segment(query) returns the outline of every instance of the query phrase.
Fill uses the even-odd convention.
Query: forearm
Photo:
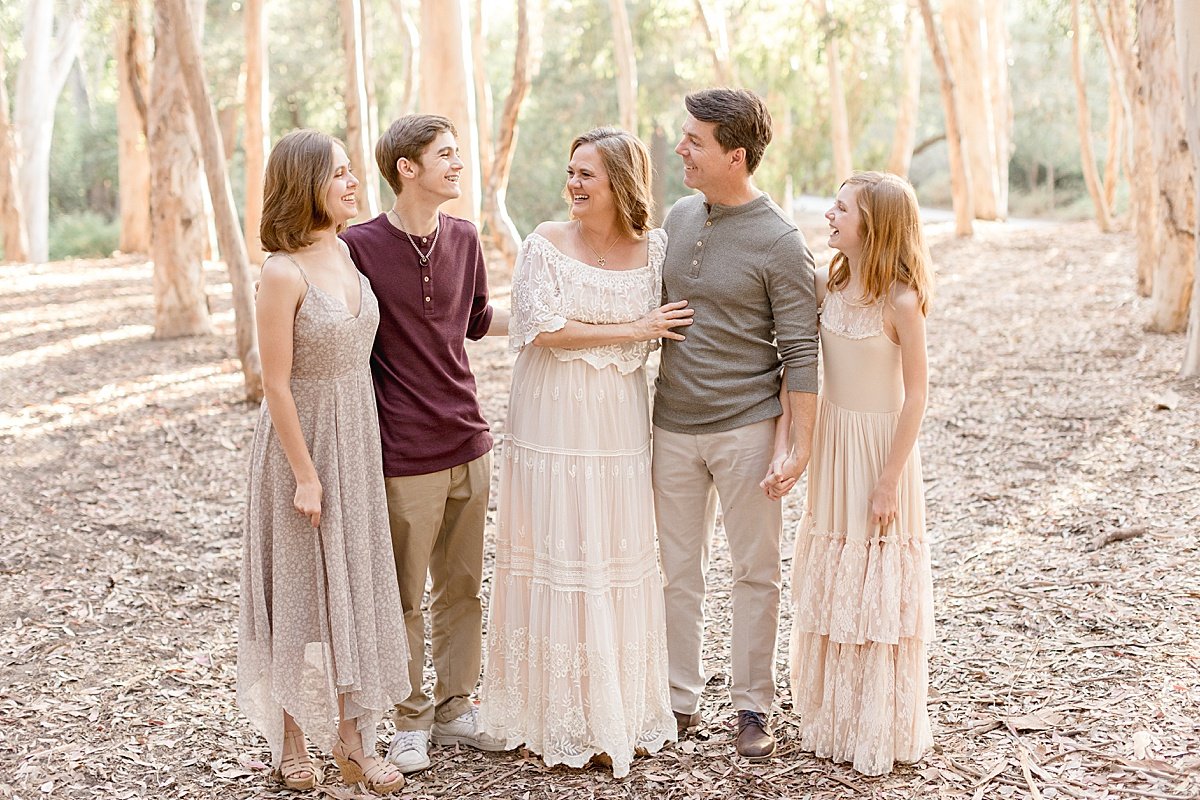
[[[786,381],[782,381],[779,395],[782,411],[780,415],[776,420],[776,425],[773,444],[773,460],[784,457],[791,451],[792,443],[792,408]]]
[[[925,410],[925,397],[908,394],[905,399],[893,437],[889,454],[882,471],[879,480],[893,485],[898,484],[901,473],[917,441]]]
[[[507,336],[509,332],[510,316],[510,310],[492,304],[492,316],[487,330],[484,336]]]
[[[584,323],[574,320],[567,320],[563,328],[555,331],[539,333],[533,341],[534,345],[542,347],[552,347],[564,349],[581,349],[616,344],[624,344],[639,341],[634,322],[605,324]]]
[[[288,386],[268,386],[264,392],[272,423],[297,483],[300,484],[317,480],[316,470],[304,439],[294,398]]]
[[[807,464],[811,450],[811,446],[815,421],[817,395],[809,392],[793,391],[788,391],[788,403],[791,414],[792,446],[798,460],[803,464]]]

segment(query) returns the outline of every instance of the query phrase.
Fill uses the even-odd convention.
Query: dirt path
[[[1200,797],[1200,535],[1200,385],[1176,379],[1183,339],[1142,332],[1146,304],[1131,291],[1131,238],[1080,225],[1010,229],[982,224],[973,241],[954,240],[943,222],[930,228],[941,281],[930,327],[933,395],[922,439],[934,549],[938,632],[930,653],[936,752],[886,778],[868,779],[798,752],[785,681],[778,697],[779,756],[768,764],[751,765],[733,758],[726,691],[729,566],[723,546],[714,548],[708,650],[710,675],[703,734],[635,765],[630,778],[616,782],[604,770],[547,770],[533,757],[435,750],[435,768],[414,777],[404,794],[410,798],[814,798]],[[235,630],[245,454],[258,411],[241,402],[227,285],[218,271],[208,274],[219,336],[167,343],[151,340],[150,268],[138,260],[0,267],[0,798],[280,797],[264,774],[265,747],[234,706]],[[486,416],[503,420],[510,360],[500,341],[471,346]],[[799,491],[788,500],[788,553],[802,499]],[[333,778],[324,794],[353,796]],[[785,637],[777,666],[787,676]]]

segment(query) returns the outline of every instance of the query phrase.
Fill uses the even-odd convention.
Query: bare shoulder
[[[259,292],[260,296],[275,296],[289,298],[299,297],[306,287],[306,282],[298,265],[286,256],[278,254],[271,254],[263,263],[261,271]]]
[[[897,322],[910,322],[924,319],[924,314],[921,307],[921,301],[917,292],[909,285],[902,283],[897,283],[891,291],[887,307]]]
[[[567,221],[544,221],[535,228],[534,232],[546,239],[557,248],[561,250],[567,244],[572,225],[575,223]]]

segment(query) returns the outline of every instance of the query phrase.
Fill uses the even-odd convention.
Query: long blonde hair
[[[866,302],[873,303],[887,297],[897,283],[905,284],[916,292],[922,314],[928,314],[933,285],[931,262],[920,219],[918,202],[912,186],[903,178],[891,173],[872,171],[854,173],[841,186],[858,186],[856,200],[861,218],[859,233],[863,246],[858,268]],[[839,251],[832,260],[828,288],[834,290],[846,287],[850,278],[850,269],[847,257]]]

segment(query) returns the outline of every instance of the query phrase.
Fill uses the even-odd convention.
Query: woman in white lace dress
[[[830,246],[838,250],[828,271],[817,271],[817,284],[824,379],[817,412],[809,473],[807,508],[797,537],[793,567],[794,613],[791,646],[791,683],[795,708],[801,719],[801,747],[870,775],[888,773],[896,762],[916,762],[933,743],[926,705],[928,681],[926,647],[932,636],[932,589],[921,470],[917,441],[927,395],[926,321],[932,280],[915,194],[904,179],[885,173],[856,173],[844,183],[826,216],[830,226]]]
[[[517,351],[507,423],[501,446],[496,560],[490,607],[480,711],[482,729],[513,747],[525,745],[547,763],[583,767],[594,757],[611,761],[615,777],[627,775],[635,750],[655,751],[676,736],[669,700],[663,602],[655,542],[650,472],[650,434],[645,359],[660,337],[681,339],[692,314],[683,301],[660,306],[661,268],[666,242],[662,230],[650,230],[651,176],[648,151],[633,135],[611,128],[599,128],[577,138],[572,144],[564,195],[570,204],[570,221],[542,223],[523,243],[513,278],[510,346]]]

